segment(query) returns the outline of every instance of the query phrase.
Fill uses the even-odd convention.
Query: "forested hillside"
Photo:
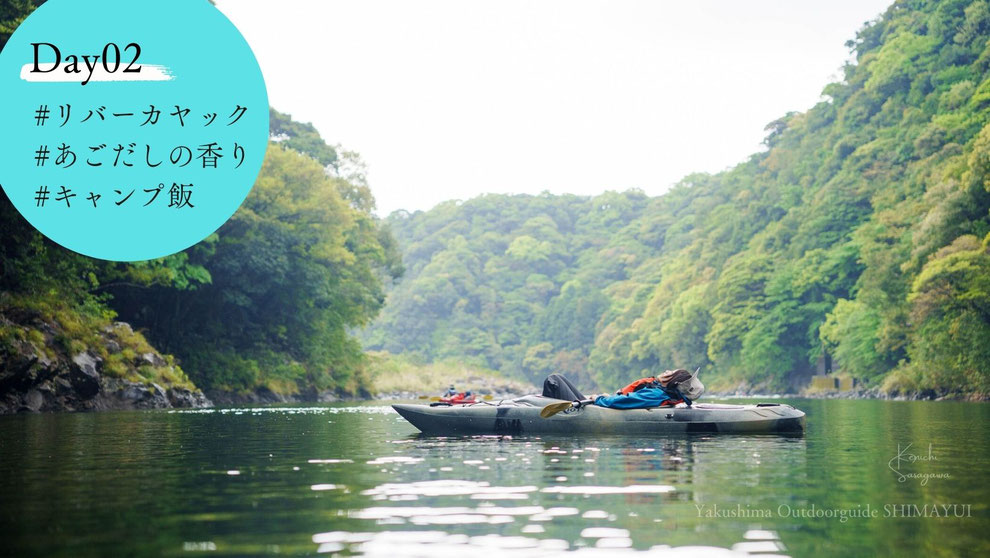
[[[385,311],[365,335],[366,347],[417,354],[426,359],[455,355],[535,379],[552,370],[591,375],[604,387],[664,366],[704,367],[709,384],[726,388],[744,384],[782,390],[818,363],[888,390],[987,395],[990,391],[990,66],[990,5],[984,1],[900,1],[848,43],[854,58],[843,68],[843,80],[825,86],[822,101],[805,112],[788,114],[767,125],[766,148],[725,173],[687,176],[667,194],[649,200],[639,192],[611,193],[592,199],[569,196],[488,196],[412,214],[398,212],[387,218],[401,246],[408,276],[392,288]]]
[[[205,389],[243,390],[264,387],[280,393],[337,390],[354,393],[362,389],[362,349],[347,329],[365,325],[384,303],[383,277],[400,275],[401,267],[390,235],[371,214],[375,202],[352,156],[328,146],[311,125],[299,123],[273,110],[271,114],[271,138],[264,164],[251,193],[233,217],[210,238],[181,253],[162,260],[114,266],[101,274],[101,286],[114,310],[137,327],[146,329],[149,339],[162,350],[175,354],[196,384]]]
[[[478,365],[535,379],[557,369],[588,382],[587,361],[601,317],[611,304],[604,288],[628,276],[627,269],[647,257],[648,247],[615,241],[612,237],[631,222],[638,222],[651,201],[641,192],[608,193],[590,199],[577,196],[522,196],[490,195],[464,202],[446,202],[428,212],[396,212],[386,220],[401,243],[407,277],[394,285],[381,318],[363,334],[366,347],[397,353],[409,353],[426,360],[460,357]]]
[[[295,122],[286,115],[271,111],[271,138],[265,161],[253,190],[235,215],[213,235],[187,250],[162,259],[131,263],[116,263],[84,258],[46,239],[25,221],[4,195],[0,199],[0,395],[15,397],[37,390],[43,396],[42,409],[57,409],[58,386],[52,383],[78,360],[93,364],[87,377],[190,387],[233,392],[271,391],[278,394],[357,393],[366,388],[362,348],[347,330],[367,324],[384,302],[383,278],[399,276],[401,268],[391,235],[371,213],[375,203],[354,155],[328,146],[311,125]],[[118,319],[128,321],[137,331],[113,323]],[[162,360],[151,345],[167,354]],[[97,396],[95,384],[87,397]]]

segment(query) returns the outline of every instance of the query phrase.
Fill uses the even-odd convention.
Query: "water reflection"
[[[716,495],[724,505],[728,477],[745,493],[766,474],[803,471],[805,448],[803,438],[702,436],[644,440],[612,437],[547,439],[514,436],[430,437],[415,435],[391,441],[391,455],[379,455],[364,464],[387,466],[379,470],[391,480],[360,491],[376,504],[347,512],[347,518],[366,524],[355,531],[326,531],[312,536],[319,552],[403,556],[461,555],[476,550],[513,550],[513,556],[635,555],[676,556],[744,556],[753,553],[780,556],[785,548],[775,531],[746,522],[733,537],[704,537],[725,540],[725,546],[669,545],[687,531],[705,531],[697,507]],[[747,471],[767,468],[760,456],[777,451],[774,464],[754,477]],[[782,447],[791,455],[783,462],[776,462]],[[730,446],[736,459],[726,461],[724,453]]]
[[[393,558],[507,551],[514,556],[646,556],[833,555],[851,545],[866,554],[909,555],[923,548],[927,555],[979,554],[988,547],[984,529],[975,526],[986,518],[989,452],[981,428],[990,418],[988,406],[860,401],[806,401],[798,404],[810,414],[806,437],[697,435],[660,440],[599,436],[426,438],[382,404],[0,417],[0,529],[6,554],[57,556],[158,555],[170,556],[360,554]],[[832,508],[889,502],[924,503],[925,499],[973,504],[973,518],[936,521],[914,518],[838,521],[728,511],[776,510],[778,506]],[[886,465],[899,441],[926,444],[936,442],[937,472],[952,476],[927,485],[899,483]]]

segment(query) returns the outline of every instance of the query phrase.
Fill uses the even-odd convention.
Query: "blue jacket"
[[[665,401],[673,399],[667,392],[660,388],[646,387],[633,392],[627,395],[598,396],[594,401],[595,405],[608,408],[621,409],[634,409],[659,407]]]

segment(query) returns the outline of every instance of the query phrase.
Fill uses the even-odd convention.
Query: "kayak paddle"
[[[542,408],[540,412],[541,418],[548,418],[574,407],[580,408],[586,405],[594,402],[594,400],[589,399],[587,400],[572,402],[564,401],[550,404]]]
[[[552,403],[542,408],[539,414],[541,418],[547,418],[573,407],[573,403],[568,401],[563,401],[556,403]]]

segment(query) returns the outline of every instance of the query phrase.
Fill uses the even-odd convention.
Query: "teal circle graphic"
[[[11,202],[34,227],[59,245],[88,256],[113,261],[137,261],[166,256],[185,249],[212,234],[237,210],[254,184],[266,153],[269,130],[269,108],[263,76],[251,49],[233,24],[207,0],[100,0],[94,1],[50,0],[37,9],[17,29],[0,54],[0,123],[0,183]]]

